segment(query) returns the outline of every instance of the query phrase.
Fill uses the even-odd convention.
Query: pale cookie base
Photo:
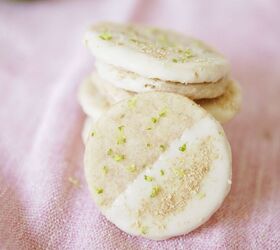
[[[86,142],[89,136],[90,136],[90,132],[92,128],[92,126],[94,122],[94,120],[92,118],[88,117],[87,117],[84,122],[84,123],[81,135],[82,139],[84,144],[86,144]]]
[[[92,84],[96,87],[100,94],[104,96],[110,104],[115,104],[115,103],[124,99],[129,98],[136,94],[135,92],[127,91],[120,88],[118,88],[114,86],[107,81],[103,79],[99,76],[97,72],[94,71],[91,75],[90,77],[91,77]]]
[[[128,100],[120,102],[113,106],[95,122],[93,134],[87,141],[84,160],[86,178],[96,204],[107,218],[119,228],[132,235],[139,235],[151,239],[160,240],[187,233],[204,223],[220,206],[230,189],[231,183],[231,151],[226,137],[220,124],[205,111],[189,99],[172,93],[152,92],[138,95]]]
[[[197,103],[205,109],[217,119],[220,123],[225,123],[233,119],[240,109],[241,105],[241,91],[239,86],[234,80],[230,80],[227,88],[225,94],[219,97],[211,99],[207,99],[195,100],[196,104]],[[103,95],[111,106],[117,102],[135,95],[135,93],[123,90],[124,89],[117,88],[106,81],[100,78],[96,71],[91,74],[92,84],[97,86],[96,87],[102,96]],[[88,111],[90,108],[88,106]]]
[[[212,99],[203,99],[195,101],[210,113],[219,121],[222,123],[225,123],[232,119],[240,110],[242,101],[242,98],[241,89],[238,83],[232,80],[231,79],[230,83],[227,88],[225,94],[219,97]]]
[[[156,78],[168,81],[188,83],[215,82],[229,74],[229,63],[225,58],[207,45],[196,39],[179,34],[175,32],[146,27],[138,25],[131,25],[108,23],[100,23],[91,27],[85,35],[85,43],[92,53],[97,59],[138,74],[147,78]]]
[[[80,105],[85,113],[93,119],[95,120],[99,118],[100,115],[110,107],[110,105],[104,96],[100,95],[99,91],[96,89],[95,85],[92,84],[92,80],[88,76],[80,86],[78,92],[78,100]]]
[[[166,92],[170,92],[184,95],[192,99],[214,98],[219,96],[224,93],[229,82],[229,78],[223,78],[216,82],[210,83],[206,82],[202,83],[188,84],[183,84],[179,82],[173,82],[156,79],[147,78],[135,73],[98,61],[96,63],[97,72],[102,79],[106,80],[116,87],[129,91],[138,92],[161,91]]]

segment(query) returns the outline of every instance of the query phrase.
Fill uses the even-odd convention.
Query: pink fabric
[[[0,6],[0,186],[0,249],[280,249],[280,243],[280,105],[280,34],[279,1],[244,0],[230,1],[202,1],[198,0],[184,1],[138,1],[134,0],[120,1],[42,1],[26,3],[6,2],[1,1]],[[198,37],[218,48],[231,60],[233,76],[243,84],[244,100],[242,112],[235,120],[225,126],[233,150],[233,182],[232,191],[216,214],[204,225],[190,234],[160,242],[152,241],[130,236],[122,232],[104,218],[97,210],[91,198],[84,178],[82,158],[84,149],[80,137],[84,116],[76,101],[77,86],[93,67],[93,60],[88,51],[82,47],[81,37],[88,24],[100,20],[130,21],[143,22],[175,29]],[[82,185],[78,188],[68,181],[69,176],[78,179]]]

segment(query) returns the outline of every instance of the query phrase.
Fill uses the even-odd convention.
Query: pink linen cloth
[[[279,1],[217,1],[202,1],[198,0],[184,1],[139,1],[135,0],[119,1],[43,1],[24,3],[1,1],[0,6],[0,249],[182,249],[280,249],[280,45],[280,34]],[[233,76],[242,84],[244,96],[243,109],[238,117],[224,127],[231,143],[233,155],[233,181],[232,190],[222,206],[208,222],[190,234],[159,242],[144,239],[127,235],[105,219],[98,211],[91,198],[84,178],[82,158],[84,148],[81,141],[81,132],[84,116],[76,100],[77,87],[94,66],[91,54],[82,46],[82,35],[88,25],[99,20],[127,21],[142,22],[178,30],[205,40],[224,53],[231,60]],[[71,178],[80,182],[80,186],[74,184]]]

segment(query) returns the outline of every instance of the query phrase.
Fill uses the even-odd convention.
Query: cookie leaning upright
[[[226,59],[201,41],[174,32],[137,25],[130,25],[110,23],[100,23],[91,27],[85,35],[85,42],[95,57],[99,60],[135,73],[148,78],[155,78],[167,81],[178,82],[186,84],[193,83],[216,82],[227,76],[229,72],[229,65]]]
[[[87,141],[84,160],[86,178],[96,203],[104,215],[117,226],[129,234],[138,235],[152,239],[164,239],[189,232],[208,220],[211,215],[218,209],[230,189],[231,177],[231,151],[226,137],[220,124],[214,119],[207,112],[192,101],[182,96],[170,93],[153,92],[136,95],[129,99],[121,101],[113,106],[98,119],[94,125],[94,129]]]

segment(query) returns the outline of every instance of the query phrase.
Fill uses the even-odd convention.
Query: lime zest
[[[137,100],[136,96],[133,97],[128,100],[128,107],[131,108],[131,109],[136,107]]]
[[[119,162],[124,160],[125,158],[125,156],[120,154],[115,154],[114,157],[113,157],[116,162]]]
[[[102,194],[104,192],[103,188],[98,187],[96,188],[95,189],[96,193],[98,194]]]
[[[185,152],[186,150],[186,143],[185,143],[179,147],[179,149],[181,152]]]
[[[159,193],[160,191],[160,187],[159,186],[156,186],[152,187],[152,190],[150,196],[152,198],[156,197]]]
[[[167,112],[167,108],[162,109],[159,113],[159,117],[163,117],[166,116]]]
[[[176,167],[172,168],[173,173],[177,176],[181,178],[183,178],[186,174],[186,170],[184,168],[180,167]]]
[[[112,35],[111,34],[107,32],[103,32],[103,33],[99,35],[99,39],[100,38],[103,40],[108,41],[112,39]]]
[[[106,175],[109,171],[108,167],[105,165],[102,167],[102,172]]]
[[[143,225],[140,229],[141,234],[145,235],[145,233],[146,235],[148,231],[148,227],[144,226]]]
[[[132,173],[136,171],[136,167],[135,164],[132,164],[128,166],[127,169],[128,171]]]
[[[113,151],[112,148],[109,148],[107,152],[107,155],[112,156],[113,155]]]
[[[152,123],[157,123],[159,119],[155,117],[152,117],[151,119]]]
[[[126,137],[125,137],[122,135],[120,135],[117,139],[117,144],[119,145],[127,143],[126,142]]]
[[[144,175],[144,180],[150,182],[151,182],[155,179],[151,176]]]
[[[165,145],[162,144],[159,146],[161,151],[164,152],[166,149]]]

